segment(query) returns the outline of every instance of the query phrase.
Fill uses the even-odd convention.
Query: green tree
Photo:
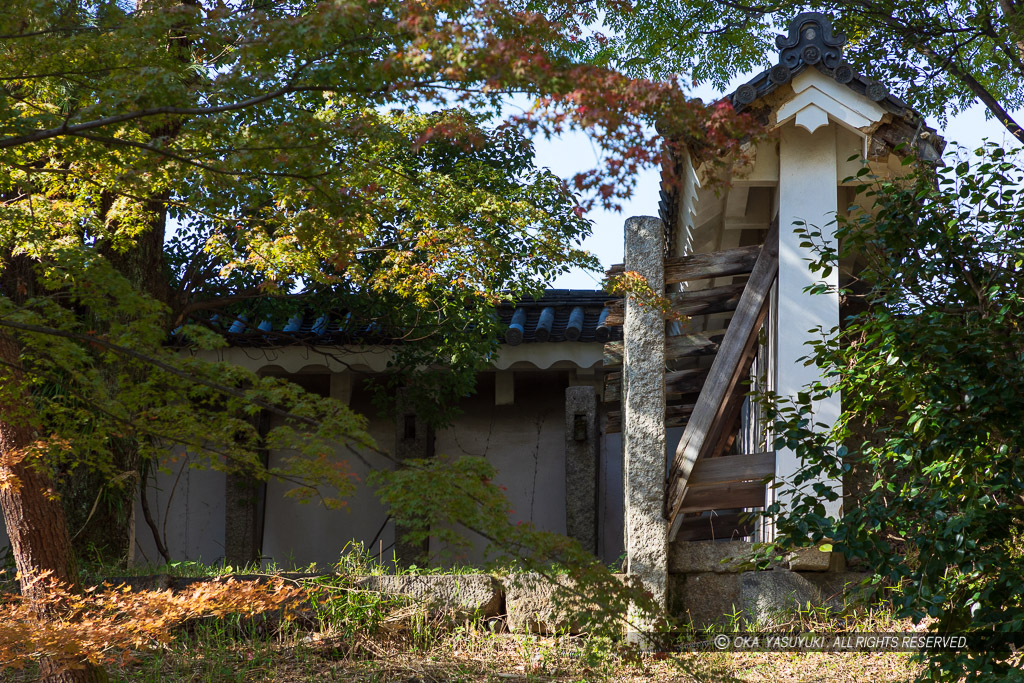
[[[611,206],[630,192],[636,168],[661,159],[652,124],[657,120],[675,134],[725,149],[750,128],[719,110],[712,126],[703,105],[687,101],[677,84],[637,80],[580,59],[590,53],[592,11],[567,0],[541,3],[377,0],[199,2],[192,0],[97,1],[19,0],[0,9],[0,346],[0,501],[25,594],[44,617],[49,609],[41,575],[75,584],[75,561],[53,477],[89,467],[114,478],[157,458],[176,442],[208,456],[211,465],[299,481],[299,495],[313,496],[318,483],[347,488],[345,463],[321,456],[343,443],[354,457],[372,445],[359,415],[284,382],[192,358],[181,349],[215,348],[225,342],[212,320],[254,320],[343,306],[397,343],[394,368],[433,383],[427,396],[437,402],[464,387],[495,344],[494,303],[530,294],[570,266],[594,264],[576,245],[590,228],[584,212],[597,201]],[[574,178],[582,205],[562,180],[534,166],[530,135],[586,130],[604,149],[603,166]],[[298,447],[303,455],[286,470],[263,472],[257,460],[258,447]],[[90,681],[103,677],[98,669],[69,670],[51,662],[42,671],[49,681]],[[261,438],[250,419],[261,409],[283,416],[284,425]],[[537,102],[529,111],[510,114],[507,102],[515,94]]]
[[[695,83],[710,82],[721,88],[733,77],[765,68],[765,55],[774,52],[774,39],[798,13],[809,10],[824,12],[849,40],[845,50],[846,59],[862,74],[883,82],[915,108],[942,121],[978,102],[1020,142],[1024,144],[1024,130],[1012,114],[1024,106],[1024,11],[1019,0],[992,2],[937,2],[933,0],[829,0],[809,3],[788,1],[766,3],[741,0],[645,0],[629,6],[609,2],[605,21],[614,35],[603,45],[591,45],[593,56],[634,75],[660,76],[675,72],[691,75]]]
[[[810,355],[827,377],[792,404],[778,406],[776,448],[793,447],[806,463],[795,481],[793,504],[785,514],[774,506],[783,546],[832,538],[835,549],[866,561],[878,582],[890,584],[898,616],[934,620],[933,630],[994,637],[1020,633],[1024,625],[1021,587],[1024,583],[1024,464],[1020,456],[1024,441],[1024,371],[1024,303],[1020,287],[1024,257],[1024,162],[990,143],[970,154],[963,150],[945,167],[919,166],[905,178],[885,181],[866,177],[860,194],[877,208],[838,222],[839,251],[822,253],[817,268],[833,268],[856,257],[859,276],[841,291],[856,312],[844,319],[842,332],[818,344]],[[927,677],[939,680],[1017,680],[1018,672],[997,645],[978,652],[929,651]],[[851,475],[869,479],[845,500],[842,519],[826,519],[822,499],[836,500],[836,492],[813,482],[823,476],[851,481]],[[835,391],[841,392],[844,410],[835,426],[812,426],[812,401]]]

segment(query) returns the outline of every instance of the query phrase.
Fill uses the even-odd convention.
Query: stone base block
[[[742,541],[694,541],[692,542],[676,542],[670,545],[668,564],[670,573],[685,574],[702,572],[725,573],[734,573],[752,569],[753,567],[750,557],[753,547],[753,543]]]
[[[768,626],[782,617],[784,612],[824,603],[821,589],[801,574],[784,569],[778,568],[768,571],[748,572],[741,575],[740,601],[747,619],[757,626]]]
[[[684,619],[689,619],[695,628],[705,628],[711,626],[731,626],[731,614],[740,609],[740,601],[741,575],[736,573],[718,573],[706,572],[683,575],[673,575],[674,593],[672,598],[673,613]]]
[[[556,610],[554,603],[554,596],[559,586],[540,575],[531,573],[506,577],[504,582],[508,629],[514,633],[532,633],[548,635],[555,633],[578,632],[579,624],[571,622],[567,613],[563,610]],[[564,585],[569,581],[568,577],[558,577],[558,583]]]
[[[851,605],[856,605],[870,603],[876,595],[878,587],[862,585],[869,575],[863,572],[849,571],[832,571],[821,573],[807,573],[802,576],[819,589],[823,603],[833,609],[839,610]]]
[[[572,587],[573,579],[568,576],[557,576],[554,582],[537,573],[526,573],[502,577],[504,587],[508,630],[514,633],[530,633],[546,635],[582,632],[583,626],[579,620],[574,620],[570,611],[563,606],[556,607],[556,592],[560,589]],[[625,574],[615,574],[615,578],[624,582],[628,579]]]
[[[389,594],[404,595],[423,602],[431,609],[452,611],[456,617],[483,618],[497,616],[501,611],[503,595],[501,585],[494,577],[487,575],[384,575],[363,577],[357,584],[360,588]]]
[[[828,571],[832,564],[832,552],[824,552],[817,546],[811,546],[813,547],[801,548],[792,551],[787,557],[788,568],[793,571]]]
[[[671,575],[672,592],[670,606],[672,613],[690,621],[695,628],[706,628],[710,626],[744,628],[769,627],[787,612],[812,606],[826,606],[838,610],[857,600],[863,601],[873,593],[859,584],[867,575],[855,572],[794,572],[781,567],[765,571],[749,571],[740,573],[708,572]]]

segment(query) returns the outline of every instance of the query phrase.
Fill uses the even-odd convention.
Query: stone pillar
[[[566,388],[565,409],[565,485],[566,531],[568,536],[577,540],[584,549],[597,554],[597,479],[599,452],[596,393],[592,386],[575,386]]]
[[[806,239],[799,236],[794,222],[801,221],[822,229],[822,238],[835,247],[834,225],[827,225],[834,220],[838,201],[836,124],[819,126],[812,134],[799,125],[786,125],[781,130],[779,178],[779,271],[777,291],[777,320],[774,326],[777,335],[776,390],[779,395],[793,397],[821,376],[821,370],[813,365],[808,366],[800,359],[811,351],[808,342],[821,338],[822,330],[827,333],[839,324],[838,269],[825,278],[809,270],[808,259],[816,257],[812,250],[800,244]],[[801,465],[794,451],[783,448],[776,453],[776,479],[790,481]],[[814,422],[833,424],[840,412],[840,396],[834,395],[814,406]],[[812,295],[805,292],[805,288],[822,281],[833,288],[829,293]],[[838,515],[840,502],[826,503],[826,513]],[[832,486],[841,489],[841,482],[829,482]]]
[[[640,305],[630,296],[625,304],[623,383],[623,444],[625,475],[625,525],[627,560],[627,572],[638,579],[663,608],[666,604],[667,564],[667,532],[664,510],[666,474],[665,407],[665,325],[661,311],[653,307]],[[652,217],[632,217],[625,222],[625,270],[640,273],[657,293],[664,293],[664,228],[660,219]],[[632,628],[645,625],[636,621],[641,615],[631,614]]]
[[[396,397],[396,423],[394,455],[400,466],[401,461],[409,459],[420,459],[433,457],[435,450],[435,436],[433,428],[416,412],[408,398],[407,389],[400,389]],[[422,567],[426,564],[430,545],[425,541],[421,544],[409,544],[401,541],[401,537],[405,532],[404,528],[396,523],[395,532],[395,557],[398,564],[404,566],[415,564]]]

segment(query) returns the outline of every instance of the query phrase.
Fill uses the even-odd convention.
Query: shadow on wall
[[[440,456],[473,456],[486,458],[498,471],[496,483],[506,488],[514,521],[531,521],[542,530],[565,534],[565,389],[569,384],[568,370],[516,371],[514,405],[495,405],[495,373],[482,373],[476,394],[461,402],[462,413],[452,426],[436,431],[435,452]],[[267,485],[262,541],[263,566],[304,567],[314,562],[323,569],[336,563],[344,547],[352,541],[363,543],[371,553],[391,558],[395,531],[385,508],[367,486],[360,486],[343,510],[328,510],[314,503],[304,505],[283,496],[291,486],[275,480]],[[166,530],[168,549],[175,560],[200,560],[210,563],[222,562],[225,555],[225,476],[221,473],[189,468],[187,455],[170,465],[172,472],[158,474],[148,492],[157,527]],[[614,563],[622,553],[621,454],[618,435],[603,436],[599,511],[600,557]],[[395,419],[374,414],[369,391],[355,381],[351,401],[354,410],[370,416],[370,432],[383,448],[395,448]],[[441,565],[483,564],[487,541],[469,531],[470,548],[453,553],[433,542],[431,556]],[[149,529],[140,524],[136,559],[140,562],[161,563]],[[362,483],[368,473],[366,466],[349,457],[350,465]],[[365,455],[373,467],[391,467],[391,461],[378,455]],[[272,466],[289,454],[275,451],[269,454]],[[328,387],[330,382],[310,382]]]

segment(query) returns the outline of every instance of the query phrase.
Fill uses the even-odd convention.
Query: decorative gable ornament
[[[780,51],[779,64],[787,67],[792,70],[797,68],[801,62],[811,65],[822,63],[826,68],[834,70],[845,64],[842,53],[842,49],[846,42],[846,34],[835,35],[831,24],[823,14],[816,12],[809,12],[797,16],[790,23],[788,36],[777,36],[775,42]],[[852,68],[849,73],[852,79]]]
[[[874,102],[881,102],[891,97],[885,84],[859,77],[843,56],[843,46],[848,42],[844,33],[835,33],[829,18],[819,12],[807,12],[799,15],[790,22],[787,36],[776,36],[776,45],[780,50],[778,63],[749,82],[739,87],[732,96],[732,103],[737,110],[743,109],[779,86],[789,83],[801,72],[808,67],[814,67],[841,85],[854,84],[853,88]],[[896,98],[892,98],[890,110],[903,110],[908,108],[906,104]]]

